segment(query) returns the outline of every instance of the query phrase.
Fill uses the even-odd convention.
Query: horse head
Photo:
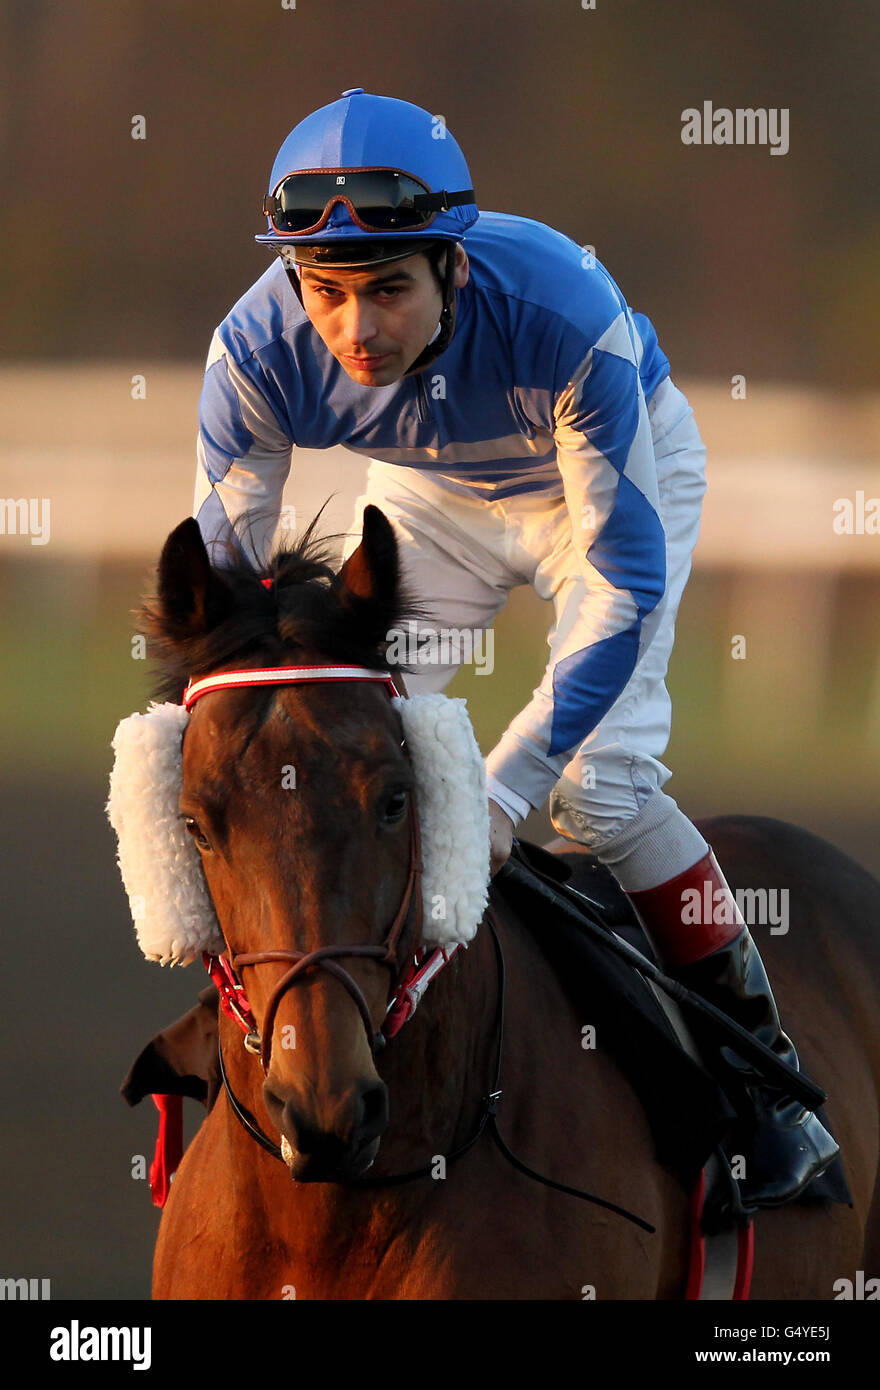
[[[145,952],[165,961],[194,956],[193,946],[222,951],[243,982],[259,1031],[264,1074],[261,1095],[292,1176],[298,1180],[343,1181],[361,1176],[373,1162],[388,1121],[388,1094],[375,1064],[386,1012],[402,973],[422,944],[423,899],[418,774],[401,707],[419,703],[397,699],[385,659],[389,628],[421,612],[402,586],[394,532],[378,508],[365,508],[362,541],[337,575],[309,529],[294,548],[277,554],[262,579],[245,562],[222,570],[212,567],[196,522],[188,519],[169,536],[160,557],[156,595],[143,609],[144,625],[163,666],[163,693],[179,703],[153,708],[173,715],[183,745],[174,832],[189,841],[175,850],[174,864],[194,850],[213,910],[214,947],[195,928],[188,945]],[[375,678],[319,679],[312,671],[342,662]],[[248,682],[200,690],[198,681],[236,672]],[[267,670],[306,673],[256,685],[248,678]],[[430,695],[450,707],[464,703]],[[480,907],[462,942],[480,920]]]

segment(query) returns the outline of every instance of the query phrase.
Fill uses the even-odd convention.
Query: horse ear
[[[339,573],[340,580],[349,593],[359,599],[393,604],[397,598],[400,575],[398,548],[392,525],[376,505],[369,504],[364,508],[362,538],[361,543],[344,564]]]
[[[189,517],[169,535],[163,547],[158,566],[158,613],[166,637],[172,641],[186,641],[209,632],[227,616],[232,607],[232,594],[227,584],[212,567],[197,521]]]

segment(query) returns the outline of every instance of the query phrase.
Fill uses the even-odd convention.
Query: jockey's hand
[[[512,849],[514,825],[509,816],[490,798],[488,803],[490,823],[490,877],[494,876],[506,861]]]

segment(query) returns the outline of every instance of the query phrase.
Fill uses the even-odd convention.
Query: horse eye
[[[383,808],[383,820],[387,823],[394,823],[400,821],[406,813],[409,798],[407,790],[401,790],[391,794]]]
[[[191,817],[185,817],[185,827],[187,831],[192,837],[199,848],[207,851],[211,848],[210,843],[201,830],[196,820]]]

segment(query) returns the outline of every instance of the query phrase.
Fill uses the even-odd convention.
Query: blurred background
[[[836,8],[810,0],[667,0],[534,0],[387,0],[376,8],[341,0],[113,0],[8,0],[0,15],[0,504],[34,499],[52,518],[46,539],[7,519],[0,540],[2,843],[6,1008],[0,1276],[51,1278],[53,1298],[145,1298],[158,1216],[133,1160],[152,1154],[156,1116],[148,1102],[130,1113],[116,1094],[130,1062],[153,1033],[188,1008],[205,981],[198,967],[171,975],[141,961],[103,812],[115,723],[149,700],[152,675],[133,644],[135,608],[167,532],[191,512],[200,375],[213,328],[267,265],[259,206],[277,146],[297,120],[353,85],[411,100],[444,117],[468,157],[479,204],[548,222],[595,251],[636,309],[650,316],[709,445],[709,491],[693,575],[683,603],[669,682],[675,708],[668,789],[692,817],[736,811],[778,816],[822,834],[880,874],[875,787],[880,747],[880,535],[872,534],[870,498],[880,496],[877,324],[880,319],[880,215],[876,129],[880,11],[867,0]],[[494,675],[460,674],[448,693],[466,695],[483,751],[489,751],[542,674],[551,611],[529,591],[517,590],[496,625]],[[327,530],[344,531],[364,473],[357,458],[297,453],[284,499],[303,527],[329,495]],[[789,149],[682,144],[682,111],[703,105],[789,110]],[[532,816],[522,832],[540,841],[553,833],[544,814]],[[852,533],[834,530],[842,498],[853,504]]]

